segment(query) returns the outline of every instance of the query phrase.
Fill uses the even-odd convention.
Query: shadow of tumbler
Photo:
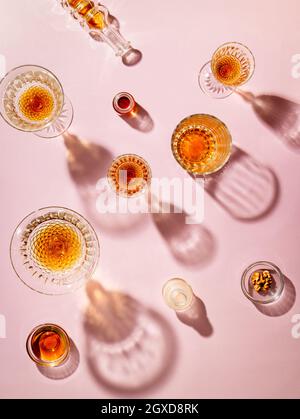
[[[280,192],[279,181],[275,173],[269,168],[263,165],[237,146],[233,146],[231,158],[222,171],[205,178],[205,189],[212,197],[216,201],[234,218],[244,222],[256,221],[267,216],[274,210],[279,199]]]

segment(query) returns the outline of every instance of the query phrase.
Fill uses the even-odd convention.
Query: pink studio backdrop
[[[267,216],[255,222],[242,222],[232,217],[209,195],[205,194],[205,226],[211,233],[216,244],[209,263],[195,266],[176,259],[170,250],[170,243],[158,230],[150,216],[127,229],[112,225],[109,216],[101,215],[93,223],[100,239],[101,252],[99,268],[95,278],[106,286],[128,294],[159,314],[173,331],[172,349],[176,347],[171,368],[146,390],[137,394],[141,397],[196,397],[300,397],[300,340],[292,337],[292,317],[300,312],[300,268],[299,195],[300,155],[292,151],[260,122],[249,105],[236,95],[223,100],[212,100],[201,92],[197,83],[198,71],[219,44],[235,40],[249,46],[256,58],[256,71],[246,89],[258,94],[272,93],[300,102],[300,79],[292,77],[292,56],[300,53],[299,0],[254,0],[246,5],[238,0],[208,2],[171,0],[135,1],[107,0],[105,4],[120,21],[121,31],[143,54],[143,60],[134,67],[126,68],[107,45],[94,43],[52,0],[18,0],[11,2],[0,0],[1,17],[0,36],[0,54],[6,57],[7,69],[24,64],[38,64],[50,69],[59,77],[74,107],[75,117],[71,132],[106,149],[113,156],[131,152],[142,155],[150,164],[155,177],[188,177],[175,161],[170,151],[170,137],[177,123],[184,117],[194,113],[210,113],[223,120],[231,130],[234,142],[263,165],[272,169],[278,178],[281,193],[278,203]],[[0,120],[0,135],[2,147],[0,170],[1,182],[1,274],[0,313],[6,318],[6,339],[0,339],[0,397],[105,398],[136,394],[113,390],[92,375],[87,359],[83,321],[87,299],[84,288],[70,296],[54,297],[39,295],[23,285],[11,269],[8,250],[11,235],[18,222],[32,210],[52,205],[69,207],[89,217],[76,184],[69,174],[63,139],[44,140],[13,129]],[[25,341],[28,333],[36,324],[55,321],[66,329],[76,344],[81,356],[78,369],[73,375],[62,381],[51,380],[42,375],[28,357],[25,350]],[[240,288],[240,278],[244,268],[256,260],[269,260],[278,265],[293,284],[287,312],[279,317],[262,314],[243,295]],[[163,283],[171,277],[184,277],[192,286],[196,295],[204,302],[214,332],[206,337],[184,323],[164,304],[160,293]],[[130,91],[154,120],[154,128],[149,134],[134,130],[114,113],[111,104],[114,94],[123,90]]]

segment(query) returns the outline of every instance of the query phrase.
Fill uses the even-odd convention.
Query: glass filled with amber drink
[[[56,367],[67,361],[70,353],[70,340],[65,330],[56,324],[46,323],[48,324],[43,324],[36,327],[32,330],[27,339],[26,346],[27,352],[29,356],[37,365],[45,367]]]
[[[213,53],[211,61],[205,64],[202,68],[199,75],[199,84],[204,93],[214,98],[223,98],[228,96],[234,92],[239,87],[245,84],[253,75],[255,67],[255,61],[252,52],[243,44],[236,42],[230,42],[222,45]]]
[[[34,212],[25,217],[17,227],[12,237],[10,248],[11,263],[17,275],[30,288],[41,293],[55,295],[68,293],[77,289],[91,276],[97,264],[99,256],[99,245],[97,236],[89,222],[76,212],[62,207],[47,207]]]
[[[220,120],[214,116],[205,114],[195,114],[183,119],[177,126],[172,135],[171,145],[173,154],[178,163],[188,172],[195,175],[209,175],[218,171],[226,164],[231,155],[232,141],[231,135],[226,125]]]
[[[3,118],[8,124],[17,129],[22,131],[34,133],[40,137],[47,138],[51,138],[56,137],[62,134],[68,129],[72,122],[73,116],[73,109],[71,103],[65,95],[61,84],[57,77],[49,70],[40,66],[32,65],[24,65],[13,69],[6,74],[0,83],[0,112]]]
[[[140,156],[133,154],[127,154],[117,157],[112,163],[107,174],[108,181],[113,190],[119,195],[125,197],[135,197],[146,191],[151,182],[151,170],[149,164]]]

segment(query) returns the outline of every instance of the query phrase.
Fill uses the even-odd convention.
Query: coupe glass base
[[[222,99],[227,97],[231,95],[235,90],[234,88],[224,85],[217,80],[214,76],[211,69],[211,62],[209,62],[204,65],[200,71],[198,79],[199,85],[203,92],[210,97],[216,99]]]

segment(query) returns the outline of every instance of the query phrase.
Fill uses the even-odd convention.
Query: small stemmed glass
[[[59,136],[68,130],[73,120],[73,109],[70,100],[65,96],[62,85],[56,76],[50,71],[40,66],[32,65],[22,65],[9,71],[0,82],[0,95],[1,99],[0,108],[0,114],[7,123],[20,131],[31,132],[42,138],[53,138]]]
[[[212,54],[212,59],[201,68],[198,79],[200,87],[204,93],[213,98],[219,99],[228,97],[239,87],[249,81],[253,74],[255,69],[255,60],[253,54],[247,47],[240,43],[234,42],[230,42],[222,45]]]

